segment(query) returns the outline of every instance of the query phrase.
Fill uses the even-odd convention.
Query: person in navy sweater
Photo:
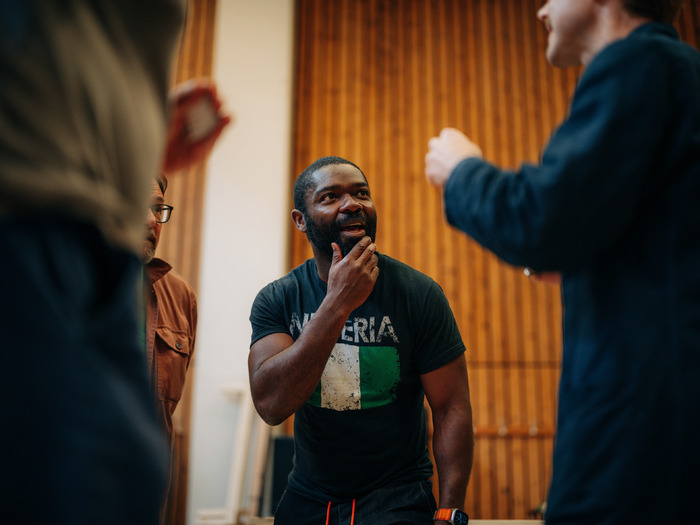
[[[560,275],[564,308],[564,338],[552,480],[545,519],[550,524],[696,523],[698,518],[691,503],[700,486],[700,271],[700,52],[682,42],[671,24],[681,7],[679,0],[550,0],[537,13],[549,32],[547,58],[554,67],[585,66],[567,118],[556,130],[537,165],[524,164],[516,170],[503,170],[484,160],[480,148],[458,130],[447,128],[430,141],[425,160],[427,181],[443,189],[446,219],[509,264]]]

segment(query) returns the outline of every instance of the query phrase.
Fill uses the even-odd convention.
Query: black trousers
[[[396,483],[376,490],[358,499],[331,503],[299,494],[288,487],[281,499],[275,515],[275,525],[324,525],[328,521],[328,525],[433,525],[432,517],[436,506],[430,482],[425,480],[405,483]]]

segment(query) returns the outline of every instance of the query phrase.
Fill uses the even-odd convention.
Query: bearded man
[[[172,455],[178,451],[173,450],[175,429],[173,423],[173,415],[183,392],[187,373],[194,351],[197,322],[197,300],[193,289],[167,262],[155,256],[163,226],[171,217],[173,207],[166,204],[164,197],[168,180],[162,175],[153,180],[150,206],[146,218],[146,232],[142,245],[142,254],[144,285],[145,336],[146,360],[150,380],[157,405],[158,416],[163,430],[167,433]],[[166,518],[171,498],[161,508],[161,523]]]
[[[339,157],[322,157],[305,169],[295,181],[292,217],[296,227],[307,236],[315,256],[267,286],[258,295],[251,310],[252,336],[248,365],[252,394],[257,411],[267,423],[275,426],[294,414],[295,460],[288,484],[275,515],[275,524],[330,523],[389,524],[400,523],[432,524],[437,508],[429,481],[434,471],[426,443],[425,397],[431,407],[434,430],[433,444],[439,479],[440,517],[467,523],[462,509],[473,458],[472,418],[463,341],[444,293],[434,280],[402,263],[376,251],[375,238],[377,217],[366,177],[357,165]]]

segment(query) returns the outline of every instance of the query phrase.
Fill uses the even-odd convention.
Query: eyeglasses
[[[166,223],[170,219],[171,213],[174,207],[169,205],[163,204],[154,204],[149,208],[158,223]]]

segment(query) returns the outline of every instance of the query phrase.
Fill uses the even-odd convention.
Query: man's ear
[[[306,224],[304,214],[300,211],[294,208],[291,213],[292,214],[292,218],[297,229],[302,233],[306,233]]]

